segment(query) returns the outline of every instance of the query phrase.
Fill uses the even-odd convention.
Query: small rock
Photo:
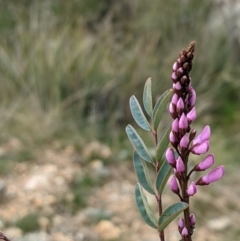
[[[91,161],[91,162],[89,166],[90,166],[92,176],[96,177],[97,178],[103,178],[109,176],[110,172],[108,168],[105,166],[101,160],[95,160]]]
[[[119,239],[121,235],[121,233],[120,229],[111,222],[107,220],[102,220],[96,227],[96,231],[98,235],[99,235],[101,239],[106,240],[110,240]]]
[[[45,188],[49,186],[49,183],[48,178],[44,175],[37,175],[30,177],[26,182],[24,186],[24,189],[28,191],[29,191]]]
[[[89,207],[79,213],[76,217],[77,221],[79,224],[83,223],[87,224],[96,223],[100,221],[101,220],[106,219],[110,219],[112,217],[112,213],[109,212],[105,210]]]
[[[37,241],[48,241],[50,240],[47,234],[48,233],[42,232],[32,232],[34,233],[29,233],[25,235],[20,238],[19,238],[14,241],[34,241],[32,240]]]
[[[59,232],[58,233],[54,233],[52,236],[52,241],[73,241],[72,237],[69,237]]]
[[[9,239],[12,240],[17,239],[22,237],[22,230],[20,228],[14,227],[10,227],[8,228],[4,231],[4,235]]]
[[[218,231],[228,228],[232,223],[230,218],[228,217],[220,217],[220,218],[209,220],[211,221],[208,221],[206,226],[211,229],[214,230]]]

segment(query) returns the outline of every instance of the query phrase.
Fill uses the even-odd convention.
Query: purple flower
[[[182,231],[185,226],[185,223],[183,218],[180,218],[178,222],[178,230],[181,235],[181,233]]]
[[[210,128],[207,124],[207,126],[205,126],[201,133],[196,137],[192,144],[193,144],[193,146],[198,144],[202,144],[204,142],[209,140],[211,132]]]
[[[209,149],[209,141],[205,141],[197,145],[192,147],[191,150],[192,153],[195,154],[199,155],[202,154],[206,153]]]
[[[167,150],[165,155],[166,157],[167,162],[173,167],[175,168],[176,166],[176,161],[174,151],[170,146]]]
[[[194,89],[192,88],[194,87],[190,87],[190,95],[189,102],[192,107],[195,105],[196,99],[196,93]]]
[[[205,159],[194,167],[194,170],[197,171],[204,171],[209,168],[214,164],[214,156],[213,154],[209,154]]]
[[[174,193],[179,194],[179,187],[175,176],[172,176],[169,182],[170,189],[174,192]]]
[[[183,113],[182,112],[184,108],[184,103],[182,98],[180,97],[177,103],[177,109],[179,113]]]
[[[171,103],[175,105],[176,106],[179,98],[177,94],[175,93],[172,97]]]
[[[181,157],[182,156],[179,156],[176,161],[176,171],[179,173],[181,173],[185,171],[185,166]]]
[[[206,175],[200,178],[196,183],[196,185],[202,185],[200,186],[207,185],[208,185],[213,182],[217,181],[222,178],[222,177],[224,174],[224,168],[222,164],[221,166],[219,166],[212,171]]]
[[[194,196],[192,195],[196,194],[197,190],[196,186],[194,182],[191,182],[190,186],[187,188],[186,192],[188,196]]]

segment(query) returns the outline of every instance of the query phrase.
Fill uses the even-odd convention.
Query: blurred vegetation
[[[52,137],[78,140],[86,138],[98,138],[114,145],[125,141],[124,125],[132,121],[128,105],[129,98],[133,93],[140,99],[145,81],[150,75],[153,79],[154,95],[158,96],[167,88],[171,87],[171,67],[181,49],[187,47],[190,41],[195,40],[197,44],[192,79],[199,95],[198,104],[199,121],[204,124],[212,121],[218,128],[239,139],[238,131],[240,90],[240,68],[239,41],[234,23],[234,17],[224,19],[219,6],[208,0],[185,0],[180,2],[175,0],[164,1],[160,0],[144,1],[135,0],[129,1],[106,0],[70,1],[52,0],[32,1],[18,0],[0,1],[0,109],[1,117],[0,122],[2,142],[10,136],[18,137],[28,148],[48,142]]]

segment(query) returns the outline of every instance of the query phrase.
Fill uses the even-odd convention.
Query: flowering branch
[[[190,214],[190,197],[195,195],[197,191],[197,186],[204,186],[221,179],[224,173],[224,167],[220,166],[199,179],[196,183],[190,179],[193,172],[205,171],[214,164],[214,154],[207,155],[202,161],[189,171],[188,165],[190,154],[199,155],[205,154],[209,149],[209,141],[211,132],[208,124],[196,138],[197,131],[191,128],[191,124],[196,120],[196,110],[195,106],[196,98],[196,93],[191,84],[191,79],[189,75],[192,68],[192,61],[194,56],[195,42],[191,42],[188,48],[181,51],[178,59],[173,65],[173,70],[171,78],[173,82],[173,88],[164,92],[158,100],[154,107],[152,102],[151,81],[150,77],[146,82],[143,94],[143,104],[146,112],[150,118],[150,123],[147,119],[138,101],[134,95],[130,99],[130,109],[134,119],[140,128],[148,132],[152,133],[155,144],[155,156],[151,155],[142,139],[131,125],[126,126],[126,132],[135,150],[133,157],[133,161],[138,180],[135,190],[135,196],[138,209],[142,217],[147,224],[158,231],[160,241],[165,241],[164,229],[182,212],[184,213],[184,218],[180,218],[178,225],[178,229],[183,241],[192,241],[192,237],[196,222],[195,214]],[[162,205],[163,191],[173,169],[175,174],[169,179],[169,185],[173,193],[179,197],[180,201],[170,206],[164,210]],[[170,99],[169,111],[173,119],[171,125],[167,126],[164,131],[160,132],[158,127],[162,117]],[[151,195],[155,196],[158,206],[158,222],[148,202],[144,189]],[[153,167],[156,172],[154,185],[150,175],[149,167]],[[172,147],[168,147],[170,141]],[[164,152],[166,159],[163,159]],[[150,162],[150,166],[145,164]]]

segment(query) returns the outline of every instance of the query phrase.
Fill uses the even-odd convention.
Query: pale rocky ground
[[[49,148],[39,151],[37,160],[30,162],[21,162],[14,165],[10,173],[5,176],[1,176],[0,182],[2,187],[1,191],[0,216],[0,228],[11,241],[108,241],[112,240],[131,241],[159,241],[156,231],[146,225],[142,220],[136,208],[134,198],[134,189],[136,178],[132,166],[132,161],[126,162],[116,161],[112,152],[108,147],[96,141],[86,145],[81,153],[71,146],[61,149],[57,141]],[[194,241],[240,240],[232,238],[237,236],[232,232],[239,233],[239,200],[240,190],[238,186],[240,177],[236,171],[232,175],[232,180],[236,180],[231,185],[231,189],[216,184],[215,188],[209,188],[210,193],[203,193],[203,189],[198,189],[198,194],[194,199],[195,210],[200,204],[200,211],[196,211],[197,225],[194,236]],[[85,173],[90,173],[94,176],[105,180],[102,186],[90,190],[90,196],[87,203],[88,206],[74,213],[59,209],[59,201],[64,199],[70,208],[73,197],[69,187],[74,178]],[[14,226],[14,222],[20,218],[34,211],[40,214],[39,220],[40,230],[32,233],[24,234],[21,229]],[[0,147],[0,156],[10,151],[16,151],[22,147],[20,141],[14,138]],[[177,241],[180,239],[175,223],[166,228],[167,241]],[[168,191],[164,197],[164,205],[167,206],[177,201],[176,197]],[[154,207],[155,201],[152,196],[148,196],[150,205]],[[111,164],[105,165],[101,158],[111,160]],[[98,159],[91,159],[93,154],[98,152]],[[88,163],[83,164],[83,159],[90,159]],[[105,217],[101,221],[96,221],[100,216]],[[231,219],[226,215],[229,211]],[[204,214],[207,209],[207,218]],[[202,222],[207,221],[207,226]]]

